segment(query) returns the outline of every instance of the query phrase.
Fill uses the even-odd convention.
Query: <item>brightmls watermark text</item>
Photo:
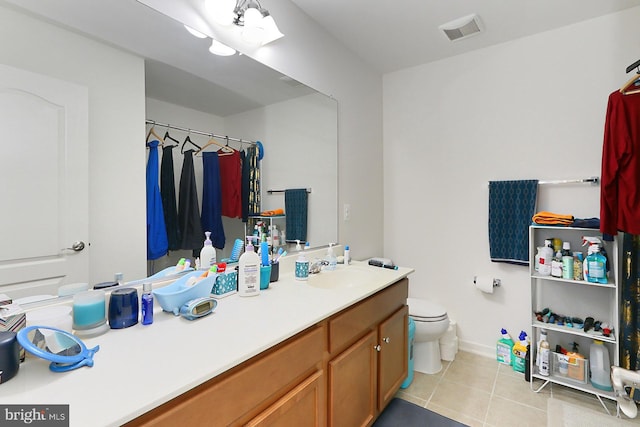
[[[0,405],[0,426],[26,426],[49,427],[69,427],[69,405]]]

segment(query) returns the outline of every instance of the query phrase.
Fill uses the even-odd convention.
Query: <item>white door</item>
[[[88,88],[0,64],[0,136],[2,140],[0,156],[0,286],[0,292],[15,298],[38,294],[57,295],[58,286],[66,283],[87,282],[89,277],[88,196]]]

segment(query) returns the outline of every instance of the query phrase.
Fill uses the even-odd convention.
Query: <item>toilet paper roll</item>
[[[484,293],[487,293],[492,294],[494,290],[494,287],[493,282],[494,282],[493,278],[482,276],[476,276],[474,279],[474,284],[476,288]]]

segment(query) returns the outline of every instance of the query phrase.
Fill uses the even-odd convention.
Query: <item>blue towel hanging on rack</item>
[[[299,240],[303,242],[307,242],[307,226],[308,204],[308,194],[306,189],[286,189],[285,194],[286,233],[287,241],[292,241]]]
[[[490,181],[489,186],[489,240],[491,262],[503,262],[521,265],[529,265],[529,236],[528,229],[536,210],[538,180],[521,180],[517,181]]]

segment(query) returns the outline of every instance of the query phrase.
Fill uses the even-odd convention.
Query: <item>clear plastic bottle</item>
[[[552,259],[551,270],[551,276],[556,277],[562,277],[563,273],[562,266],[563,266],[562,261],[562,254],[560,250],[555,253],[555,254]]]
[[[326,270],[331,271],[336,270],[337,266],[337,258],[334,253],[333,249],[333,245],[331,242],[327,250],[326,260],[328,264],[325,268]]]

